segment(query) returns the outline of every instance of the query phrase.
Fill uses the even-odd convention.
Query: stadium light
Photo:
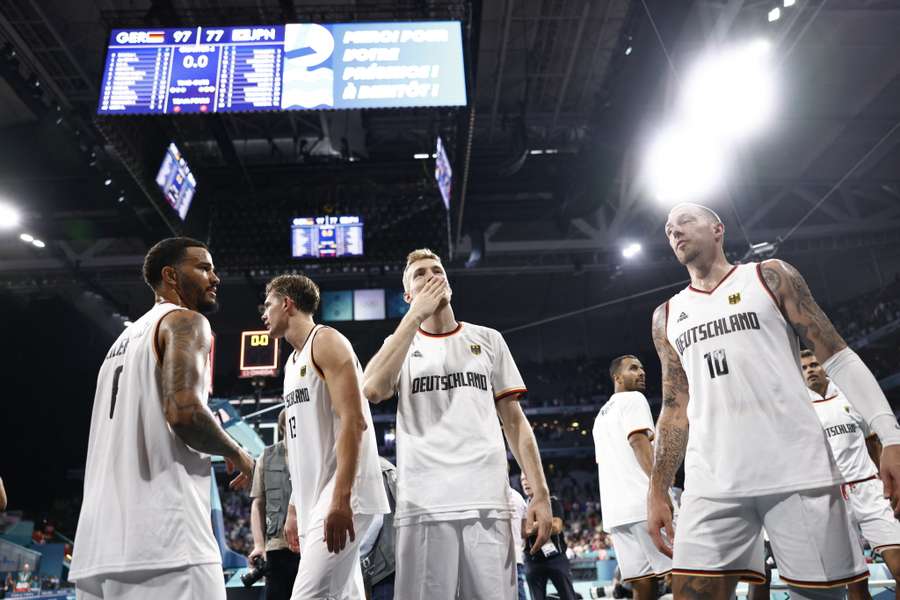
[[[794,0],[784,0],[783,2],[783,6],[786,8],[795,5],[796,1]]]
[[[33,239],[31,243],[36,247],[39,248],[45,248],[46,244],[42,241],[38,239]]]
[[[768,12],[768,22],[774,22],[781,18],[781,11],[779,7],[775,7]]]
[[[21,215],[17,209],[7,204],[0,204],[0,229],[12,229],[18,226],[21,221]]]
[[[762,129],[774,112],[775,96],[773,69],[769,60],[771,49],[769,42],[762,38],[741,46],[720,51],[702,58],[689,72],[681,96],[681,110],[692,127],[707,129],[710,135],[729,141],[745,138]]]
[[[34,237],[30,234],[26,233],[22,233],[19,237],[21,241],[28,243],[32,243],[34,239]]]
[[[630,259],[634,257],[642,251],[642,246],[638,243],[631,243],[622,249],[622,256],[627,259]]]
[[[123,326],[127,328],[128,327],[130,327],[133,323],[129,320],[124,320],[123,322]]]
[[[723,148],[718,142],[701,130],[695,130],[683,125],[676,125],[663,130],[650,146],[646,159],[645,176],[653,195],[662,203],[671,204],[688,201],[696,202],[702,200],[721,186],[724,181],[726,168]]]
[[[430,155],[427,153],[417,153],[412,157],[415,159],[420,160],[424,159],[428,159]]]

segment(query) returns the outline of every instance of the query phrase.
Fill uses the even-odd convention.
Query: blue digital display
[[[291,240],[292,256],[298,258],[331,258],[363,255],[363,221],[357,216],[325,216],[312,218],[297,218],[293,219],[291,231]]]
[[[111,31],[98,108],[98,114],[156,114],[290,110],[465,106],[466,98],[460,23],[456,21],[436,22],[417,22],[316,24],[291,24],[275,26],[125,30]]]
[[[178,214],[181,219],[185,220],[196,189],[196,181],[185,160],[174,143],[170,143],[165,154],[164,158],[155,180],[162,191],[167,201]]]
[[[322,291],[321,313],[323,321],[352,321],[354,318],[354,295],[352,290],[346,291]]]

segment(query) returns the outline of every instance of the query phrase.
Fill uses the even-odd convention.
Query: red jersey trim
[[[869,572],[867,569],[865,572],[846,578],[821,582],[807,581],[797,580],[786,577],[779,574],[781,579],[787,583],[798,587],[813,588],[828,588],[837,587],[865,580],[869,578]]]
[[[430,333],[419,327],[418,332],[428,337],[437,338],[442,338],[451,336],[457,334],[461,330],[463,325],[462,322],[458,322],[457,327],[449,332],[440,334]]]
[[[696,288],[691,285],[688,286],[688,289],[695,292],[709,295],[716,291],[717,288],[737,269],[738,265],[734,265],[730,271],[709,291],[701,290]]]
[[[317,325],[311,333],[309,341],[310,347],[310,360],[318,375],[324,380],[326,379],[325,374],[316,362],[314,356],[314,340],[319,331],[323,329],[327,328],[327,326],[321,325]]]
[[[822,400],[814,400],[813,403],[817,403],[826,402],[834,399],[838,397],[839,396],[835,395],[830,397],[821,399]]]
[[[764,584],[767,580],[764,574],[753,570],[703,570],[683,569],[673,568],[671,572],[673,576],[689,576],[712,577],[725,577],[736,576],[742,581],[759,584]]]
[[[527,388],[509,388],[511,389],[503,390],[495,396],[495,402],[501,400],[514,394],[519,395],[527,393]]]
[[[154,331],[153,346],[157,361],[158,364],[161,364],[162,360],[161,351],[159,344],[158,336],[159,330],[162,320],[173,312],[181,309],[177,308],[173,308],[162,315],[157,322]]]

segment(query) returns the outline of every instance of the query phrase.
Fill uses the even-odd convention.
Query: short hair
[[[410,266],[417,261],[424,259],[432,259],[442,264],[441,257],[429,248],[421,248],[414,250],[408,254],[405,268],[402,277],[403,285],[405,291],[409,289],[408,277],[407,276]]]
[[[613,359],[610,364],[609,371],[610,378],[614,380],[616,375],[620,369],[622,362],[626,359],[630,358],[635,360],[639,360],[636,356],[632,355],[623,355]]]
[[[279,432],[279,437],[284,437],[286,424],[286,409],[282,408],[278,415],[277,420],[277,425]]]
[[[816,358],[814,353],[813,351],[808,349],[805,349],[800,352],[800,357],[803,358]]]
[[[699,204],[688,202],[684,202],[678,204],[672,208],[670,212],[682,207],[690,207],[700,209],[708,218],[712,220],[714,224],[722,224],[723,222],[719,215],[711,209],[705,206]]]
[[[186,249],[192,247],[198,247],[208,250],[207,245],[195,239],[187,237],[175,237],[162,240],[149,249],[145,257],[142,270],[144,280],[153,290],[157,290],[162,281],[162,268],[167,267],[174,267],[184,259]]]
[[[300,311],[309,314],[314,314],[320,304],[320,289],[308,276],[297,274],[286,274],[274,277],[266,286],[266,295],[273,292],[291,299]]]

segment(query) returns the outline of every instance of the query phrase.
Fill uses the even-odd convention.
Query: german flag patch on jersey
[[[480,355],[481,351],[481,346],[478,344],[471,344],[470,347],[471,352],[475,355]]]
[[[740,293],[735,293],[737,294],[733,294],[728,297],[729,304],[734,305],[740,302],[741,301],[741,297]]]

